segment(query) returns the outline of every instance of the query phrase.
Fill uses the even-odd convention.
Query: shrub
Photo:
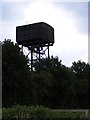
[[[9,119],[13,119],[11,118],[16,119],[17,119],[21,120],[19,119],[26,120],[24,119],[35,120],[51,120],[55,119],[53,120],[57,119],[56,120],[64,118],[64,120],[68,118],[71,119],[69,118],[73,119],[71,118],[75,118],[79,119],[82,115],[82,118],[86,119],[85,118],[85,113],[83,112],[78,112],[64,111],[66,112],[55,111],[45,107],[41,106],[28,106],[20,105],[22,106],[18,105],[14,105],[13,107],[9,108],[3,108],[2,110],[2,114],[3,112],[2,116],[4,120]]]

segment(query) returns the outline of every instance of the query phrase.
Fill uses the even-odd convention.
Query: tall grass
[[[36,120],[53,120],[53,119],[57,120],[64,119],[64,120],[70,118],[68,119],[72,118],[70,119],[76,118],[74,119],[78,118],[76,119],[84,118],[82,119],[86,120],[85,112],[77,112],[65,111],[67,112],[54,111],[51,109],[41,106],[40,107],[38,106],[27,106],[21,105],[23,106],[17,105],[12,106],[14,107],[8,108],[3,108],[2,111],[2,116],[4,120],[9,119],[13,119],[11,118],[16,119],[20,119],[25,120],[23,119]]]

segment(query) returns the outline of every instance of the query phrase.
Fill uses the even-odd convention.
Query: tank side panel
[[[16,40],[18,44],[26,44],[30,45],[37,44],[38,45],[39,44],[54,43],[54,29],[47,24],[41,23],[37,24],[33,24],[21,26],[16,27]]]

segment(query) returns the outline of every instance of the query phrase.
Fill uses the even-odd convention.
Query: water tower
[[[48,58],[49,56],[49,47],[52,46],[53,46],[54,42],[54,28],[48,24],[43,22],[37,22],[39,23],[35,23],[21,26],[17,26],[16,29],[16,40],[19,45],[22,45],[22,49],[24,47],[28,48],[29,52],[31,55],[31,60],[30,58],[31,64],[31,70],[33,70],[33,63],[36,61],[40,61],[41,58],[42,60],[42,56],[46,54],[46,51],[48,51]]]

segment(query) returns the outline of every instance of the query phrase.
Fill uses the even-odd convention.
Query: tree
[[[89,65],[84,62],[81,62],[80,60],[77,62],[73,62],[71,68],[71,69],[74,73],[77,79],[86,78],[87,78],[87,73],[88,67]]]
[[[77,98],[76,102],[77,100],[77,107],[82,108],[88,108],[88,77],[90,73],[89,69],[90,65],[88,63],[86,64],[85,62],[81,62],[80,60],[77,62],[73,62],[71,68],[71,69],[73,72],[75,76],[75,89],[77,97],[76,100]]]
[[[34,65],[34,72],[30,71],[28,64],[29,63],[28,59],[21,51],[18,45],[10,41],[12,40],[5,40],[2,46],[2,55],[3,53],[2,59],[3,63],[2,64],[2,84],[3,84],[2,88],[3,96],[2,95],[3,101],[3,106],[7,107],[13,105],[14,103],[19,104],[23,104],[28,105],[32,104],[37,105],[43,105],[52,108],[84,108],[88,107],[88,87],[90,84],[90,65],[80,61],[76,62],[73,62],[72,66],[69,68],[62,64],[58,57],[54,57],[43,59],[38,62],[37,61]]]
[[[32,82],[33,90],[32,88],[33,97],[32,95],[33,99],[33,103],[35,104],[47,106],[50,106],[51,102],[50,104],[51,91],[50,93],[51,89],[51,88],[53,84],[53,76],[50,72],[42,71],[38,71],[40,72],[35,72],[33,73]]]
[[[40,70],[44,71],[48,71],[53,69],[54,70],[53,68],[59,68],[57,67],[61,66],[61,59],[60,62],[58,57],[53,58],[55,57],[51,56],[51,58],[42,59],[42,60],[36,62],[34,65],[36,71],[42,71]]]
[[[42,71],[46,72],[50,74],[52,74],[53,78],[52,81],[52,85],[50,89],[50,99],[48,101],[50,100],[51,107],[54,108],[58,107],[62,108],[66,107],[66,106],[70,108],[74,102],[75,93],[74,88],[74,79],[73,72],[67,67],[63,65],[62,66],[61,60],[59,61],[58,57],[53,58],[52,56],[51,58],[47,59],[49,58],[44,59],[39,62],[38,62],[35,64],[35,68],[36,72],[40,72]],[[49,97],[48,95],[47,100]]]
[[[15,102],[18,103],[23,103],[25,99],[25,92],[26,88],[25,83],[26,85],[26,81],[28,78],[29,66],[27,65],[28,61],[28,60],[23,54],[20,50],[19,46],[18,45],[13,43],[13,42],[10,41],[12,40],[5,40],[2,46],[2,62],[3,60],[2,65],[2,87],[3,97],[2,95],[3,102],[3,106],[8,106],[14,104]]]

